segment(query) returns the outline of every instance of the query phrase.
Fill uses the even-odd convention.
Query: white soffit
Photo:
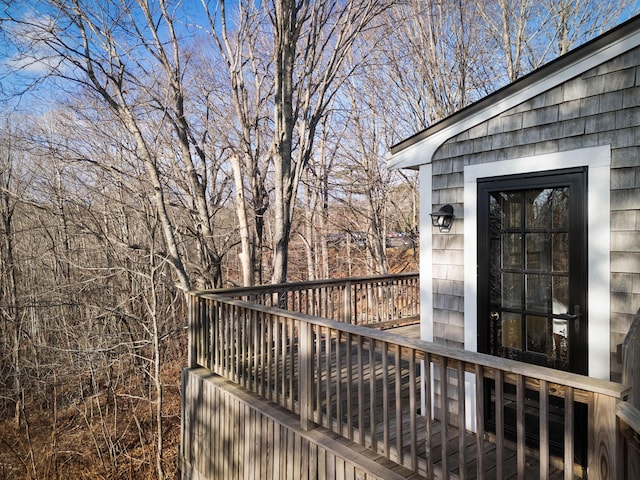
[[[431,163],[433,156],[439,147],[451,138],[492,118],[526,101],[551,89],[640,45],[640,31],[636,30],[623,37],[613,41],[594,51],[578,58],[567,65],[521,88],[516,89],[502,98],[497,98],[485,107],[478,110],[443,128],[388,157],[387,163],[388,169],[414,168],[423,164]],[[494,95],[490,95],[479,102],[489,100]],[[581,52],[576,51],[576,56]]]

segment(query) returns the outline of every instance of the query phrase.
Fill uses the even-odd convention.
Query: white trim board
[[[434,154],[445,142],[458,134],[468,130],[515,107],[596,67],[640,45],[640,31],[633,31],[623,37],[606,44],[600,48],[583,57],[579,57],[559,70],[544,76],[532,83],[520,88],[516,88],[503,98],[499,97],[474,113],[468,114],[457,121],[388,157],[387,164],[389,169],[410,168],[431,162]],[[538,70],[544,71],[544,66]],[[490,94],[485,99],[491,98]]]
[[[588,376],[609,381],[610,375],[610,175],[611,151],[609,145],[506,160],[464,167],[464,338],[466,350],[477,351],[477,181],[482,178],[550,171],[578,167],[588,167],[588,280],[588,310],[589,314],[588,339]]]
[[[419,247],[420,257],[419,261],[420,265],[419,269],[420,273],[420,335],[422,340],[433,342],[433,267],[432,244],[432,223],[429,215],[432,207],[432,164],[420,165],[419,175],[420,221],[420,243]]]

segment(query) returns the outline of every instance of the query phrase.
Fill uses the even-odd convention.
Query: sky
[[[6,19],[9,17],[26,19],[37,24],[42,24],[48,20],[46,7],[37,7],[48,2],[21,0],[3,0],[0,9],[0,108],[17,109],[38,110],[47,111],[57,100],[57,94],[60,90],[60,84],[42,81],[43,76],[55,67],[59,69],[59,64],[45,59],[47,52],[42,46],[37,51],[43,57],[36,60],[33,56],[20,56],[16,45],[21,41],[28,40],[33,33],[32,29],[26,29],[16,34],[16,31]],[[196,23],[203,28],[207,28],[200,0],[183,0],[179,6],[185,12],[184,21],[177,24],[180,35],[197,35],[199,29],[193,28]],[[105,11],[104,7],[113,2],[89,0],[85,4],[94,6],[99,14]],[[640,11],[640,0],[636,0],[622,16],[627,19],[632,13]],[[237,0],[227,2],[227,9],[232,10],[237,4]],[[112,6],[109,13],[116,16],[121,9]],[[211,4],[214,9],[218,1],[211,0]],[[38,89],[26,90],[29,86],[38,86]],[[72,71],[64,71],[66,75]],[[36,9],[40,10],[37,14]]]

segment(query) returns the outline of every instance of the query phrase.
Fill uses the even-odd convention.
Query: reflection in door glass
[[[553,336],[552,355],[559,368],[566,368],[569,364],[569,353],[568,330],[568,321],[564,319],[554,319],[552,326]]]
[[[502,207],[504,211],[504,219],[503,228],[520,228],[521,224],[521,220],[522,196],[521,192],[513,192],[504,194],[504,199]]]
[[[522,268],[523,264],[522,259],[522,235],[519,233],[507,233],[503,235],[503,268]]]
[[[569,273],[569,261],[568,240],[569,238],[568,233],[552,233],[552,270],[555,272],[561,272],[567,274]]]
[[[551,246],[549,242],[549,235],[546,233],[526,233],[526,268],[530,270],[548,270],[551,262]]]
[[[554,276],[552,282],[552,314],[557,315],[568,313],[569,299],[569,284],[568,277],[564,276]]]
[[[526,318],[527,351],[533,352],[547,354],[548,323],[546,317],[528,315]]]
[[[522,295],[523,291],[522,278],[522,274],[518,273],[503,273],[503,281],[502,283],[503,287],[501,299],[502,305],[503,308],[514,309],[518,309],[522,308]]]
[[[501,326],[502,330],[502,343],[504,347],[511,349],[515,349],[522,350],[522,340],[521,336],[522,328],[521,315],[510,313],[504,313]]]
[[[550,220],[552,209],[553,189],[546,189],[540,190],[536,189],[528,191],[526,195],[527,199],[526,210],[526,224],[527,228],[544,228],[550,225]]]
[[[526,306],[527,310],[543,313],[547,313],[548,309],[550,288],[550,277],[546,275],[530,274],[526,276]]]
[[[552,216],[553,220],[552,227],[555,229],[559,229],[568,228],[569,222],[569,188],[555,188],[553,191],[553,205]]]
[[[569,301],[569,220],[567,212],[569,193],[568,187],[536,188],[513,191],[495,191],[491,193],[489,208],[489,282],[490,308],[497,313],[497,318],[490,322],[490,351],[494,354],[562,368],[568,363],[568,328],[566,321],[554,317],[567,313]]]

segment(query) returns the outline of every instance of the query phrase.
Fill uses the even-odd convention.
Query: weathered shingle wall
[[[439,149],[433,159],[433,208],[448,203],[454,205],[457,219],[451,234],[434,234],[434,337],[441,342],[461,346],[463,341],[463,197],[463,166],[611,144],[611,329],[612,375],[615,379],[620,369],[615,351],[628,331],[632,318],[640,308],[640,49],[635,49],[583,74],[453,138]]]

